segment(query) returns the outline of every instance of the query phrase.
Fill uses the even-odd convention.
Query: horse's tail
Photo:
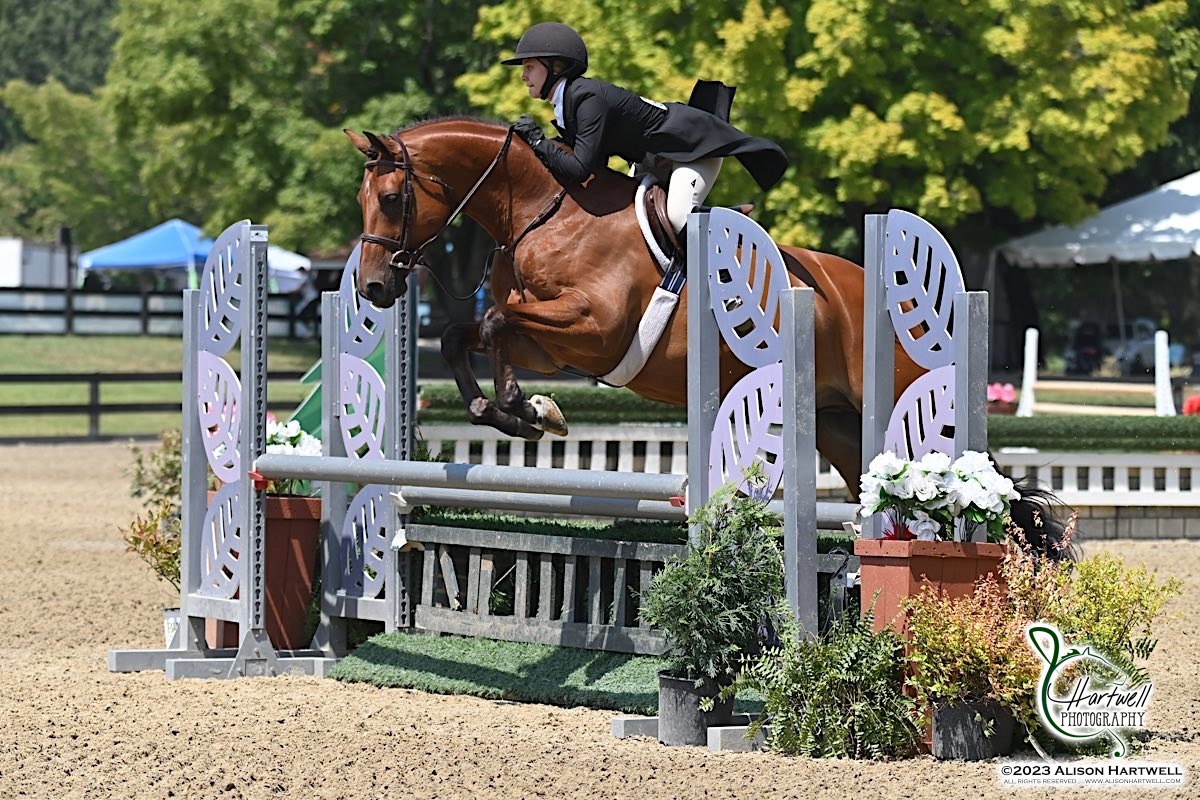
[[[1014,487],[1021,495],[1020,499],[1011,503],[1010,515],[1014,528],[1012,534],[1022,540],[1026,547],[1042,557],[1051,560],[1074,559],[1076,555],[1071,542],[1075,529],[1075,512],[1067,506],[1051,491],[1040,486],[1035,476],[1027,475],[1014,480]]]

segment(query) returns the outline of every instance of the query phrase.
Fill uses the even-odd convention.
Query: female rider
[[[747,135],[726,122],[734,90],[719,83],[699,82],[689,104],[654,102],[613,84],[582,76],[588,65],[587,47],[578,33],[563,23],[547,22],[533,25],[520,39],[513,57],[501,63],[522,66],[522,78],[531,96],[553,102],[560,139],[547,140],[538,124],[524,115],[513,127],[515,133],[528,143],[563,186],[582,184],[615,154],[637,167],[663,177],[663,164],[670,170],[667,186],[668,217],[677,232],[681,232],[691,211],[705,200],[726,156],[735,155],[765,192],[777,183],[788,165],[787,157],[774,141]],[[557,141],[572,147],[571,151],[557,145]]]

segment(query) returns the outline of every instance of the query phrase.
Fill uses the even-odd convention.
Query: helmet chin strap
[[[547,74],[539,93],[540,98],[544,100],[548,99],[556,83],[561,76],[554,72],[553,63],[553,59],[539,59],[546,68]]]

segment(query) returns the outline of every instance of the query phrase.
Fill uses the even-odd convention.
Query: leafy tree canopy
[[[110,23],[118,0],[4,0],[0,5],[0,86],[16,79],[37,85],[54,78],[73,91],[86,91],[102,84],[116,34]],[[21,141],[19,128],[11,111],[0,105],[0,151]]]
[[[964,235],[977,245],[992,244],[1026,221],[1075,222],[1092,212],[1109,176],[1133,166],[1145,152],[1165,142],[1170,123],[1186,113],[1200,58],[1200,41],[1184,0],[1088,0],[982,0],[973,4],[952,0],[812,0],[802,3],[750,0],[744,4],[709,0],[631,5],[610,0],[511,0],[481,10],[476,37],[509,49],[529,23],[550,19],[565,20],[580,30],[589,45],[593,74],[660,100],[685,100],[693,77],[718,78],[739,87],[732,120],[748,132],[769,136],[783,145],[793,163],[783,182],[767,196],[765,220],[781,240],[861,252],[854,233],[863,213],[901,206],[922,215],[951,235]],[[548,121],[549,107],[528,99],[511,68],[494,66],[459,80],[474,105],[504,117],[532,110]],[[727,167],[714,198],[738,199],[753,191],[747,177]]]

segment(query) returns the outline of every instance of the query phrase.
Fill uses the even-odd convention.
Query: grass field
[[[181,372],[182,341],[171,337],[88,336],[9,336],[0,336],[0,376],[23,373],[42,374]],[[0,437],[82,436],[87,433],[88,418],[82,414],[0,415]],[[88,402],[88,383],[39,384],[0,381],[0,405],[80,404]],[[150,436],[180,425],[179,413],[108,413],[101,418],[101,436]],[[100,403],[179,402],[181,395],[180,381],[102,384]],[[319,358],[319,345],[311,342],[273,339],[268,355],[268,372],[304,372]],[[312,388],[293,380],[268,382],[268,402],[296,406]],[[239,364],[240,354],[236,349],[225,357],[235,366]]]
[[[109,372],[179,372],[182,361],[182,341],[172,337],[95,336],[34,336],[0,335],[0,376],[20,373],[55,374]],[[86,415],[22,415],[0,415],[0,437],[81,436],[87,433]],[[88,401],[88,384],[40,384],[5,382],[0,377],[0,405],[81,404]],[[180,424],[178,413],[110,413],[101,418],[102,436],[151,436]],[[154,402],[173,403],[180,399],[181,387],[178,381],[147,383],[113,383],[102,386],[100,403]],[[303,372],[318,360],[320,349],[318,343],[274,338],[268,352],[269,372]],[[1127,395],[1115,387],[1112,393],[1056,391],[1038,391],[1038,399],[1043,402],[1153,407],[1153,398],[1148,395]],[[268,402],[287,406],[275,409],[281,416],[300,403],[313,387],[290,380],[269,381]],[[235,350],[226,357],[237,366],[240,354]]]

